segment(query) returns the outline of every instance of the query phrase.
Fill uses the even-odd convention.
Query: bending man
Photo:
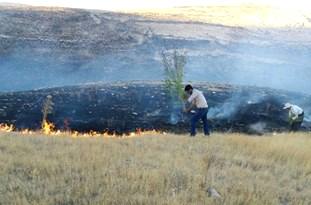
[[[304,119],[304,113],[303,109],[296,105],[290,104],[291,103],[286,103],[283,109],[288,110],[289,113],[288,118],[290,126],[291,131],[298,131],[301,126],[302,123]]]
[[[189,97],[187,101],[190,105],[184,109],[184,112],[190,112],[193,108],[197,107],[197,112],[192,116],[191,121],[191,130],[190,134],[194,137],[196,134],[196,126],[197,122],[201,119],[203,121],[204,133],[206,137],[210,134],[207,120],[208,106],[207,102],[202,92],[196,89],[195,89],[190,85],[186,85],[185,87],[185,91],[188,95]]]

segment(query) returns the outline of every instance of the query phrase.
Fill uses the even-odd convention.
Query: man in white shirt
[[[288,110],[289,114],[288,117],[291,131],[298,131],[301,126],[302,123],[304,119],[304,113],[303,109],[296,105],[290,104],[291,103],[286,103],[283,109]]]
[[[210,134],[207,120],[208,106],[207,102],[202,92],[196,89],[195,89],[190,85],[186,85],[185,87],[185,91],[188,95],[189,97],[187,101],[190,105],[189,107],[184,109],[184,112],[190,112],[193,108],[197,107],[197,112],[192,116],[191,121],[191,130],[190,134],[194,137],[196,134],[196,126],[197,122],[201,119],[203,121],[204,133],[206,137]]]

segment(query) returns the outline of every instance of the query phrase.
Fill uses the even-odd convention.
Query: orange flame
[[[56,128],[54,124],[50,122],[46,121],[43,121],[41,131],[38,133],[42,133],[48,136],[60,136],[76,138],[129,138],[138,137],[146,135],[163,134],[167,134],[164,132],[160,132],[156,130],[150,130],[144,131],[140,128],[137,128],[135,132],[131,132],[126,134],[120,135],[115,134],[117,133],[109,133],[108,131],[102,132],[91,131],[87,133],[81,133],[77,131],[64,131],[54,129]],[[5,132],[13,132],[16,128],[12,125],[4,124],[0,124],[0,131]],[[24,135],[31,135],[38,132],[33,131],[28,129],[24,129],[19,131],[18,132]]]
[[[5,132],[12,132],[14,130],[14,126],[12,125],[4,124],[0,124],[0,131]]]
[[[47,121],[44,121],[42,124],[42,132],[47,135],[54,134],[55,126],[54,124]]]
[[[25,134],[23,135],[29,134],[33,134],[33,131],[32,131],[28,129],[25,129],[21,131],[21,134]]]

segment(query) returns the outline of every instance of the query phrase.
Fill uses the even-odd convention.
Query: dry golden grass
[[[219,24],[229,26],[263,27],[274,28],[279,28],[293,26],[293,27],[302,26],[310,28],[311,24],[308,20],[310,16],[310,12],[302,9],[298,10],[291,8],[280,8],[268,6],[256,5],[242,5],[238,6],[220,6],[198,7],[188,7],[161,9],[147,9],[131,11],[126,11],[129,13],[135,13],[149,18],[156,19],[187,21],[193,21],[205,23]]]
[[[149,136],[126,139],[79,139],[37,136],[33,137],[12,133],[1,133],[0,138],[0,204],[118,204],[166,204],[170,205],[191,204],[296,204],[311,204],[311,134],[282,134],[275,136],[252,137],[234,134],[215,134],[208,139],[202,137],[192,138],[184,136],[169,135]],[[215,189],[222,195],[220,199],[209,198],[207,190],[210,186]]]

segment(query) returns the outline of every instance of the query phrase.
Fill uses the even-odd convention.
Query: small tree
[[[181,101],[183,101],[185,96],[184,95],[183,88],[184,68],[186,64],[186,55],[185,53],[180,51],[175,50],[171,53],[167,52],[162,52],[162,62],[164,66],[165,76],[165,86],[167,90],[169,95],[173,98],[177,98]]]
[[[182,121],[183,117],[180,111],[183,106],[184,106],[183,102],[185,98],[183,88],[184,68],[186,64],[186,56],[184,52],[180,52],[180,51],[175,50],[172,52],[162,52],[162,62],[164,66],[165,76],[165,85],[168,95],[170,96],[171,104],[170,123],[175,124],[177,124],[181,119]]]

